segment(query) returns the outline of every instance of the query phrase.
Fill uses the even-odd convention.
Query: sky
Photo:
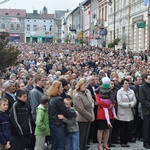
[[[0,8],[15,9],[26,9],[28,14],[33,12],[33,10],[38,10],[38,12],[44,8],[42,7],[46,6],[48,9],[48,13],[54,13],[55,10],[68,10],[66,9],[72,10],[76,8],[79,4],[80,3],[84,1],[85,0],[10,0],[5,3],[1,4],[0,3]],[[0,0],[1,3],[4,0]]]

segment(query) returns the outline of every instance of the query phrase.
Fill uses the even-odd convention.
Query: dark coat
[[[140,88],[140,95],[139,93],[141,103],[142,105],[142,109],[143,115],[150,115],[150,84],[147,83],[143,84]]]
[[[7,99],[8,101],[8,105],[9,105],[7,110],[6,112],[9,116],[10,110],[15,101],[12,96],[7,93],[5,93],[3,97]]]
[[[15,136],[30,135],[32,132],[30,118],[28,106],[26,102],[23,102],[19,100],[15,102],[12,107],[10,111],[10,120],[12,135]]]
[[[74,110],[68,109],[67,109],[65,105],[62,97],[58,95],[57,96],[51,97],[49,103],[49,116],[50,124],[53,125],[60,125],[64,124],[61,119],[58,119],[58,114],[62,114],[63,115],[67,118],[74,117],[76,117],[76,112]]]

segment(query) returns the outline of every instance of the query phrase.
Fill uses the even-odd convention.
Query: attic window
[[[20,13],[17,13],[17,15],[20,15]]]
[[[5,15],[8,15],[8,13],[5,13]]]

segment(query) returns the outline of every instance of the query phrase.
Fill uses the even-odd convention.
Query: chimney
[[[38,14],[38,11],[37,10],[33,10],[33,14]]]

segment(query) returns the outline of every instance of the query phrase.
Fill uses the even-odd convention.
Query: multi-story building
[[[61,30],[62,26],[62,19],[65,13],[69,11],[69,10],[64,11],[62,10],[56,10],[54,13],[54,42],[61,42],[62,32]]]
[[[54,15],[52,14],[39,14],[36,9],[35,11],[34,9],[33,13],[27,13],[25,20],[25,42],[31,42],[29,43],[36,42],[45,43],[49,42],[53,42],[54,34]]]
[[[144,50],[148,48],[149,39],[148,32],[148,10],[147,6],[144,6],[143,0],[131,0],[131,4],[130,9],[131,7],[130,14],[129,35],[129,49],[136,51]]]
[[[0,31],[5,31],[9,33],[9,37],[11,42],[17,41],[20,42],[24,42],[24,23],[26,15],[26,10],[16,9],[0,9]]]
[[[147,46],[148,33],[147,26],[148,22],[147,13],[147,9],[144,5],[143,0],[109,0],[113,3],[112,4],[109,9],[109,13],[108,18],[109,16],[108,29],[108,38],[109,42],[110,42],[114,41],[114,37],[117,38],[121,39],[120,40],[119,44],[116,46],[115,45],[116,49],[118,48],[130,50],[139,51],[145,49]],[[115,24],[115,28],[114,26]]]

